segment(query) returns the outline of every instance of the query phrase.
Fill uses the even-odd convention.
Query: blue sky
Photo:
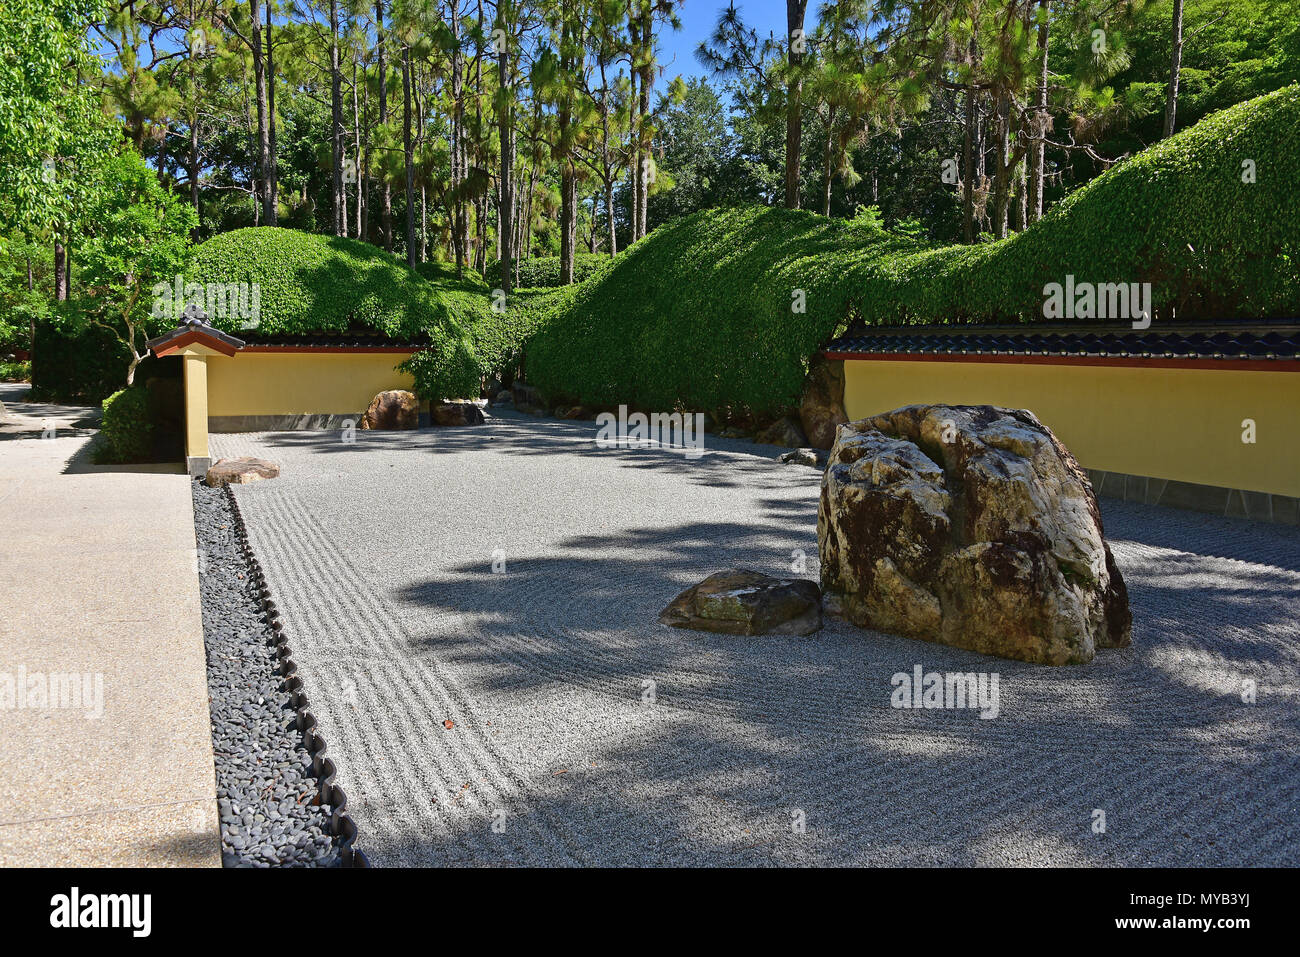
[[[666,79],[679,74],[686,77],[706,74],[693,53],[699,44],[713,33],[720,12],[728,6],[727,0],[684,0],[677,11],[683,27],[680,31],[665,31],[660,38],[660,62],[664,66]],[[784,0],[735,0],[735,4],[746,24],[759,32],[759,37],[764,38],[771,32],[781,35],[786,31],[786,10]],[[815,10],[818,0],[809,0],[805,27],[811,29],[815,22]]]

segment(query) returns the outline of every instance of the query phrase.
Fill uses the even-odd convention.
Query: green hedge
[[[277,227],[257,227],[231,231],[209,239],[195,249],[185,278],[187,282],[257,284],[260,291],[260,314],[255,323],[259,333],[286,334],[364,329],[396,337],[416,336],[428,329],[469,319],[489,304],[480,287],[446,278],[432,283],[383,250],[363,241],[312,234]],[[247,324],[237,316],[213,316],[213,324],[228,331],[236,331]]]
[[[262,334],[289,334],[363,329],[394,337],[415,338],[428,335],[430,346],[418,363],[417,382],[425,399],[478,396],[480,367],[470,330],[492,320],[491,303],[485,284],[468,269],[464,280],[455,279],[454,268],[444,263],[425,263],[416,271],[377,247],[361,241],[310,234],[282,228],[262,227],[231,231],[208,240],[195,250],[186,277],[186,282],[258,284],[261,304],[255,327]],[[236,316],[213,316],[213,325],[236,333],[248,323]]]
[[[560,286],[560,256],[533,257],[518,263],[518,281],[513,284],[520,288],[552,288]],[[577,253],[574,262],[574,282],[582,282],[612,262],[611,257],[604,254]],[[498,285],[499,277],[499,262],[490,262],[484,270],[485,281],[492,286]]]
[[[1041,321],[1045,284],[1064,283],[1067,275],[1092,283],[1151,282],[1154,320],[1277,317],[1300,313],[1300,154],[1300,86],[1294,85],[1211,115],[1190,128],[1125,160],[1053,207],[1040,223],[1003,241],[975,247],[951,247],[899,257],[871,271],[861,286],[860,307],[869,319],[880,322],[994,322]],[[1243,182],[1243,162],[1253,161],[1256,182]]]
[[[919,248],[917,240],[885,234],[874,220],[832,220],[810,213],[767,208],[704,211],[663,225],[619,256],[612,267],[574,288],[568,299],[554,301],[527,347],[528,379],[551,396],[596,405],[628,404],[665,411],[682,404],[692,410],[770,412],[797,400],[808,356],[846,323],[846,304],[856,293],[865,264],[899,252]],[[797,290],[802,290],[804,312],[795,312]]]
[[[1151,282],[1155,320],[1205,318],[1286,316],[1300,312],[1300,89],[1293,86],[1225,110],[1114,167],[1058,204],[1040,223],[1003,241],[983,245],[941,247],[882,231],[875,216],[837,222],[808,213],[765,208],[706,211],[661,226],[564,298],[548,300],[527,348],[529,380],[552,396],[593,404],[627,403],[645,408],[776,413],[796,402],[809,357],[856,316],[876,324],[1041,322],[1045,285],[1074,275],[1076,282]],[[1243,183],[1243,160],[1254,160],[1257,182]],[[805,312],[791,309],[796,289],[803,292]]]
[[[99,434],[101,443],[97,452],[97,459],[102,462],[122,463],[143,461],[148,458],[152,445],[153,422],[150,414],[148,390],[141,386],[135,386],[114,393],[102,402],[103,414]]]

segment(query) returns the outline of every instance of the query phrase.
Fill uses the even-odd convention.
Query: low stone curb
[[[234,515],[236,536],[259,592],[261,605],[276,637],[276,654],[279,660],[279,670],[296,714],[298,730],[303,734],[304,745],[311,756],[313,773],[319,784],[321,802],[332,807],[329,825],[330,833],[339,839],[340,859],[344,867],[370,868],[370,864],[364,852],[354,846],[359,830],[347,810],[347,796],[341,787],[334,783],[337,769],[332,759],[328,757],[326,743],[317,730],[317,720],[313,714],[284,632],[284,626],[259,562],[251,547],[244,519],[231,487],[227,485],[223,489]]]

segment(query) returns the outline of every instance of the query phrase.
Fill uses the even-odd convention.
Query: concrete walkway
[[[1088,667],[1046,668],[860,630],[833,619],[814,636],[742,638],[666,628],[655,616],[681,589],[722,568],[740,567],[817,579],[818,470],[774,463],[775,448],[707,438],[708,453],[694,461],[670,451],[597,449],[592,424],[501,417],[481,428],[359,433],[347,444],[338,432],[213,436],[213,455],[257,454],[282,464],[282,478],[235,489],[366,852],[376,865],[1295,865],[1300,862],[1300,537],[1290,528],[1103,499],[1105,526],[1133,599],[1133,647],[1101,652]],[[999,673],[1000,714],[891,708],[892,675],[926,671]],[[1242,701],[1245,681],[1253,682],[1258,700]]]
[[[22,403],[26,385],[0,384],[0,609],[0,866],[220,866],[220,850],[190,487],[179,467],[94,466],[88,453],[96,410]],[[27,694],[9,694],[19,684]]]

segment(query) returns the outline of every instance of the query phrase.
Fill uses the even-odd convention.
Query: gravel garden
[[[280,478],[231,487],[337,772],[364,856],[375,865],[1195,864],[1297,864],[1296,781],[1300,779],[1300,658],[1300,543],[1287,528],[1102,499],[1107,534],[1133,606],[1133,645],[1104,651],[1089,665],[1053,669],[870,632],[829,617],[814,635],[737,636],[663,627],[655,616],[682,588],[723,567],[817,576],[818,469],[777,462],[770,447],[710,436],[705,456],[693,461],[667,449],[596,449],[593,425],[498,412],[483,427],[362,433],[350,444],[332,432],[214,435],[214,455],[259,455],[282,465]],[[267,634],[248,584],[205,572],[205,603],[225,594],[209,625],[210,655],[221,646],[245,654],[259,681],[213,711],[218,749],[240,756],[223,771],[223,838],[241,863],[292,852],[295,861],[336,859],[321,830],[324,812],[301,800],[312,786],[284,696],[276,694]],[[998,672],[1002,691],[995,721],[970,711],[891,708],[892,677],[922,667],[940,672]],[[196,513],[205,542],[231,542],[221,496],[197,488]],[[1243,679],[1261,688],[1257,701],[1243,702]]]

